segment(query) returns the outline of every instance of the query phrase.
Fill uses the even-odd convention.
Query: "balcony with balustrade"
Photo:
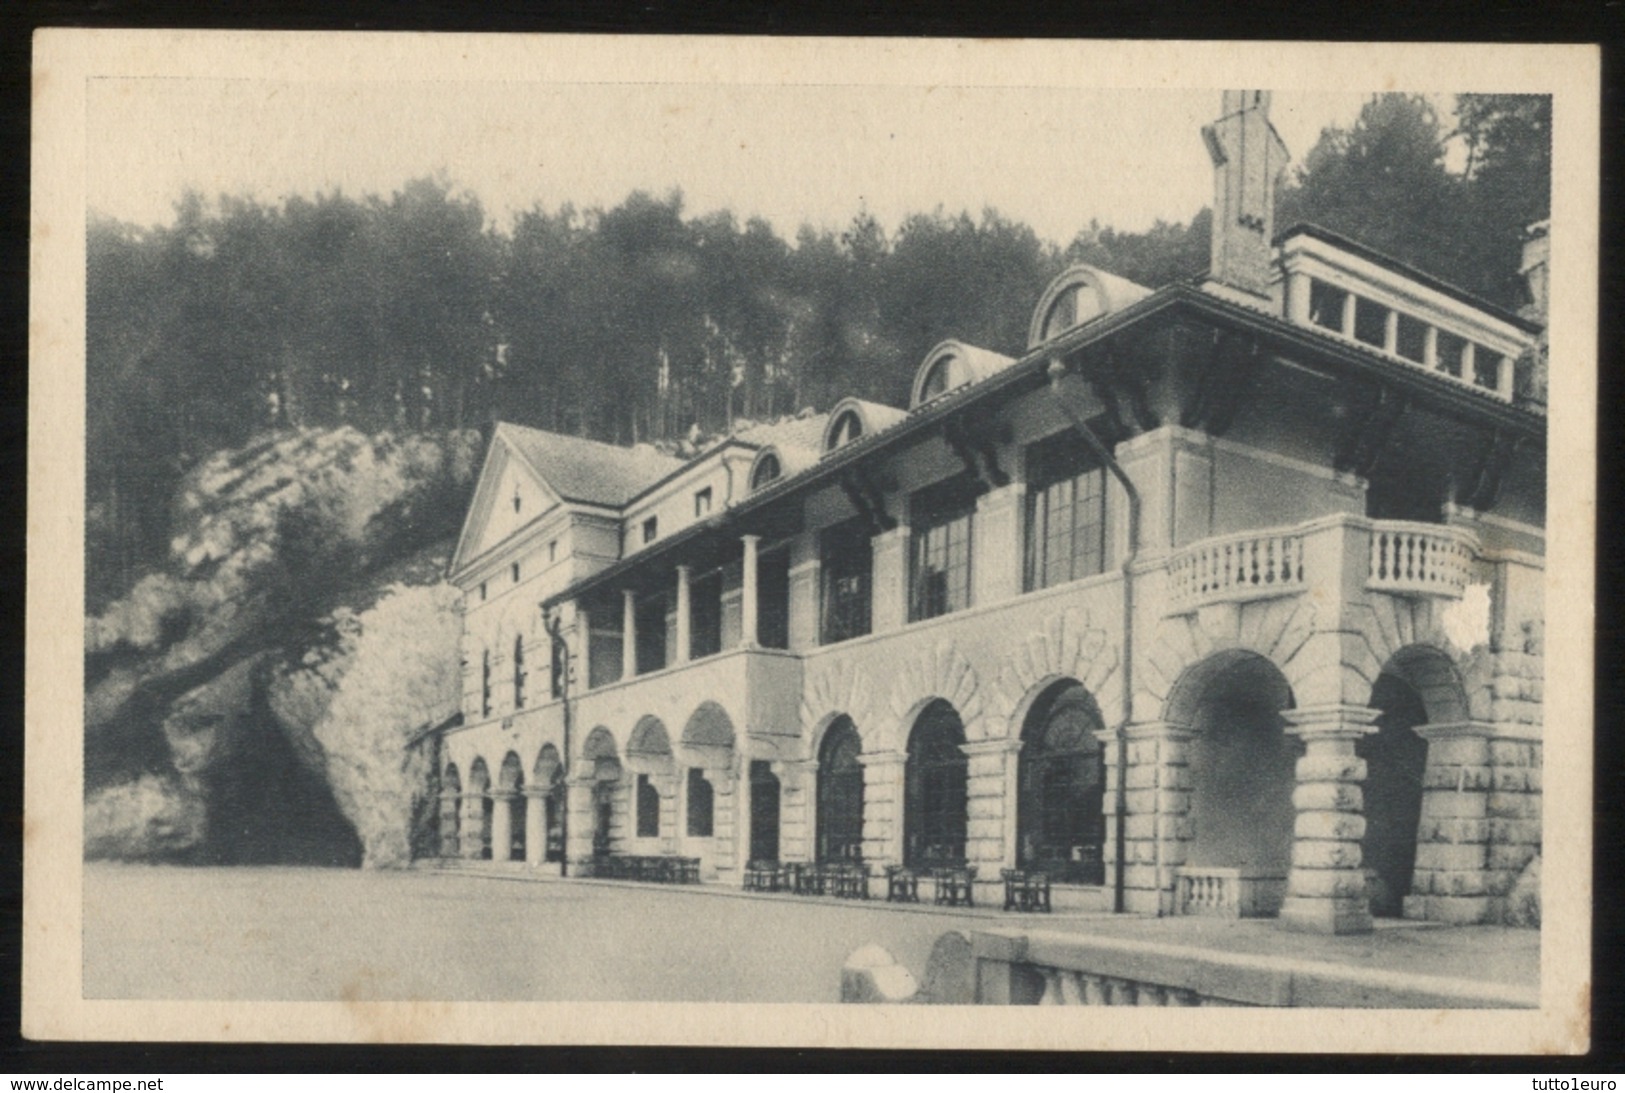
[[[1168,615],[1187,614],[1214,604],[1238,604],[1302,594],[1317,585],[1351,587],[1397,596],[1460,599],[1473,577],[1473,565],[1478,553],[1478,538],[1468,529],[1453,526],[1341,516],[1319,518],[1293,527],[1264,529],[1203,540],[1177,550],[1168,560]],[[1346,536],[1353,538],[1353,549],[1328,550]],[[1348,574],[1325,572],[1326,567],[1340,564],[1356,568]]]

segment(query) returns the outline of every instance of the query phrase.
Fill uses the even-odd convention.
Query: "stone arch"
[[[1417,730],[1422,724],[1458,724],[1470,719],[1469,701],[1456,664],[1442,649],[1426,644],[1410,644],[1391,653],[1373,683],[1365,704],[1378,711],[1373,723],[1374,731],[1356,741],[1355,753],[1366,764],[1361,796],[1366,827],[1360,845],[1371,912],[1376,917],[1398,917],[1411,890],[1417,855],[1429,744]]]
[[[1343,702],[1338,665],[1327,667],[1306,652],[1316,627],[1316,608],[1307,597],[1289,597],[1242,605],[1238,610],[1178,616],[1161,620],[1146,642],[1144,655],[1135,659],[1134,720],[1141,721],[1165,717],[1169,697],[1187,669],[1221,652],[1254,653],[1279,667],[1299,704]]]
[[[1007,654],[995,680],[1003,706],[1012,710],[1004,728],[1008,739],[1018,739],[1032,704],[1050,684],[1065,678],[1075,679],[1090,693],[1104,715],[1109,710],[1114,721],[1121,704],[1121,677],[1119,671],[1119,651],[1104,628],[1094,625],[1087,610],[1073,609],[1047,619],[1043,628],[1032,633]]]
[[[731,767],[736,737],[733,721],[724,708],[716,702],[708,700],[696,707],[686,723],[681,738],[681,745],[691,765],[713,770],[723,770]]]
[[[861,743],[862,737],[861,724],[855,717],[843,710],[833,710],[816,721],[807,736],[807,758],[818,761],[831,730],[843,722],[851,724],[854,731],[858,733]]]
[[[457,765],[448,760],[441,778],[441,794],[439,812],[440,853],[441,857],[454,858],[459,856],[459,839],[461,824],[460,798],[462,791],[462,782]]]
[[[870,712],[872,693],[870,682],[861,663],[853,658],[841,657],[809,672],[809,677],[803,689],[800,707],[800,724],[813,727],[809,736],[807,758],[816,758],[819,739],[832,720],[844,713],[852,718],[861,731],[873,722]]]
[[[985,740],[988,731],[984,716],[985,693],[976,670],[954,642],[946,641],[920,652],[905,662],[895,676],[888,702],[889,726],[882,726],[874,751],[904,750],[907,738],[919,716],[934,698],[943,700],[954,708],[963,723],[968,741]]]
[[[968,760],[963,748],[968,741],[964,719],[952,703],[939,697],[921,703],[917,714],[911,719],[905,749],[903,819],[903,856],[905,864],[916,867],[966,859],[968,827]]]
[[[594,780],[600,782],[612,782],[620,777],[620,757],[613,734],[605,726],[598,726],[589,733],[583,744],[582,759],[592,772]]]
[[[507,794],[520,793],[524,790],[525,780],[522,762],[515,751],[509,751],[504,757],[499,769],[497,787],[500,792]]]
[[[628,764],[634,771],[645,774],[670,773],[674,762],[669,736],[663,722],[652,715],[646,715],[637,722],[628,740],[626,755]]]
[[[494,854],[492,839],[495,802],[491,794],[491,781],[487,765],[483,757],[475,757],[470,768],[465,799],[471,803],[468,813],[470,822],[475,828],[466,836],[474,840],[473,844],[463,848],[472,857],[490,859]]]
[[[1016,756],[1017,788],[1014,810],[1016,867],[1040,870],[1057,881],[1100,885],[1104,880],[1105,825],[1104,821],[1105,777],[1103,745],[1100,736],[1106,724],[1095,696],[1074,677],[1051,676],[1040,682],[1020,704],[1019,751]]]
[[[549,787],[561,778],[563,773],[563,765],[559,750],[552,742],[542,745],[532,769],[532,780],[535,785],[544,788]]]
[[[814,856],[817,861],[851,860],[863,856],[864,776],[859,756],[863,746],[861,735],[850,717],[844,714],[833,714],[826,721],[811,753],[818,763],[815,791]]]
[[[1163,716],[1168,725],[1190,732],[1188,758],[1190,794],[1187,838],[1182,859],[1193,867],[1240,868],[1255,877],[1271,879],[1266,910],[1276,910],[1290,866],[1296,813],[1293,800],[1300,745],[1287,731],[1283,712],[1295,705],[1293,689],[1279,664],[1249,649],[1227,649],[1209,654],[1187,668],[1170,689]]]
[[[1380,675],[1399,659],[1414,668],[1420,662],[1449,665],[1465,703],[1466,713],[1452,720],[1492,720],[1494,656],[1486,642],[1465,649],[1453,639],[1447,617],[1453,605],[1430,597],[1372,596],[1344,606],[1344,665],[1347,678],[1345,700],[1353,704],[1363,702]],[[1429,685],[1435,702],[1448,701],[1439,688],[1447,685],[1438,680]],[[1421,670],[1439,674],[1424,663]]]

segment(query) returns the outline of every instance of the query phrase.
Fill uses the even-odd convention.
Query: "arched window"
[[[1095,735],[1103,726],[1095,703],[1086,690],[1077,682],[1065,681],[1054,686],[1036,702],[1024,725],[1018,764],[1018,828],[1017,863],[1020,867],[1047,871],[1055,881],[1089,884],[1104,883],[1101,743]]]
[[[713,788],[700,768],[689,768],[687,772],[687,833],[688,837],[709,838],[713,833]]]
[[[920,387],[918,403],[922,404],[964,384],[970,379],[962,361],[956,355],[947,355],[938,360],[929,370]]]
[[[636,784],[636,833],[638,838],[650,838],[659,836],[659,818],[660,802],[658,790],[648,774],[638,774]]]
[[[459,837],[460,831],[462,783],[455,763],[448,763],[441,781],[440,816],[440,853],[442,857],[455,858],[460,854]]]
[[[752,474],[750,484],[753,491],[761,488],[767,484],[779,478],[782,472],[780,461],[776,455],[770,452],[762,455],[757,462]]]
[[[960,862],[965,858],[967,821],[967,758],[961,748],[965,741],[962,721],[952,705],[940,699],[930,703],[920,715],[911,734],[905,768],[905,827],[904,864],[915,867]]]
[[[1102,309],[1098,292],[1091,283],[1077,283],[1068,286],[1059,293],[1046,314],[1042,325],[1041,340],[1047,341],[1064,332],[1091,320],[1101,314]]]
[[[849,443],[863,435],[863,421],[855,410],[849,410],[840,414],[830,429],[827,449],[832,451]]]
[[[841,714],[826,731],[819,753],[817,775],[816,855],[818,861],[837,861],[861,858],[863,831],[863,770],[859,758],[862,748],[861,739],[850,717]]]
[[[523,709],[525,702],[525,689],[526,679],[524,645],[523,634],[515,637],[514,648],[514,701],[515,709]]]

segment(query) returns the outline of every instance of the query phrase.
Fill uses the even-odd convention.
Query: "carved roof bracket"
[[[1385,384],[1377,384],[1373,397],[1363,411],[1356,410],[1352,421],[1339,443],[1335,458],[1336,469],[1368,478],[1376,468],[1389,436],[1408,407],[1409,400]]]
[[[990,426],[984,421],[976,421],[963,416],[956,416],[943,421],[943,436],[946,443],[963,464],[967,473],[993,490],[1009,484],[1010,476],[998,463],[996,445],[1000,439],[1007,438],[1009,429],[1000,430]]]
[[[1212,350],[1206,367],[1201,373],[1196,390],[1181,416],[1181,424],[1188,428],[1200,428],[1214,436],[1222,436],[1229,429],[1251,390],[1264,360],[1257,338],[1228,331],[1214,333]]]
[[[1496,429],[1486,444],[1471,488],[1467,496],[1461,500],[1468,506],[1479,512],[1491,511],[1498,502],[1505,475],[1512,458],[1522,444],[1520,438],[1503,429]]]
[[[840,475],[838,481],[843,492],[866,526],[872,536],[894,529],[897,525],[896,520],[885,510],[884,499],[872,479],[860,467],[850,467]]]

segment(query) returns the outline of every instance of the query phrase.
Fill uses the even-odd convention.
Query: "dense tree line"
[[[497,418],[624,443],[665,440],[830,403],[846,393],[900,403],[915,365],[936,341],[952,336],[1011,355],[1022,351],[1029,311],[1046,282],[1071,261],[1085,261],[1153,287],[1206,269],[1210,214],[1129,234],[1091,222],[1063,249],[995,212],[914,214],[890,233],[863,211],[840,233],[803,227],[791,244],[760,219],[741,224],[727,211],[688,218],[680,195],[633,194],[613,209],[533,209],[496,229],[473,194],[456,191],[443,179],[418,179],[388,198],[332,193],[266,205],[249,199],[182,197],[171,225],[147,231],[93,218],[88,235],[87,415],[90,587],[117,588],[162,557],[168,502],[179,476],[204,456],[269,429],[351,424],[365,431],[466,428]],[[1388,94],[1374,98],[1349,130],[1328,130],[1286,184],[1278,223],[1317,221],[1512,306],[1523,225],[1547,215],[1550,100],[1524,96],[1461,96],[1458,132],[1447,134],[1423,99]],[[1465,142],[1467,169],[1446,168],[1449,140]]]

